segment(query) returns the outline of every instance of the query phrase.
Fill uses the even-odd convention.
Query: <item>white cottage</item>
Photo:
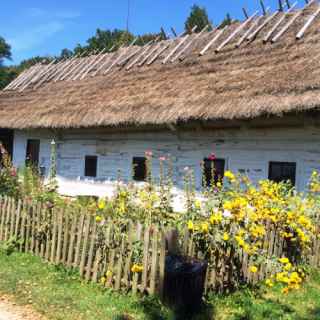
[[[175,182],[180,187],[182,171],[187,166],[194,169],[197,187],[201,186],[203,175],[209,175],[208,165],[215,165],[217,175],[222,176],[226,169],[248,175],[254,181],[267,178],[278,181],[289,179],[300,190],[305,189],[312,170],[320,170],[320,17],[317,2],[311,0],[305,8],[261,16],[253,16],[245,21],[221,29],[164,40],[141,47],[129,46],[110,53],[101,53],[85,57],[74,57],[68,60],[37,65],[27,70],[0,93],[0,138],[12,154],[14,165],[23,167],[27,157],[38,165],[42,174],[48,174],[50,163],[50,143],[53,138],[57,144],[57,161],[62,193],[103,194],[107,184],[116,180],[119,168],[125,180],[145,180],[145,150],[152,150],[154,158],[170,155],[173,161]],[[155,174],[159,169],[159,162],[154,161]],[[215,160],[208,157],[212,152],[217,156]],[[200,161],[205,161],[205,170],[200,165]],[[78,188],[84,182],[85,189]]]

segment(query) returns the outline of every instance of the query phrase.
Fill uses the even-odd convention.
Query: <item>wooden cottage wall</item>
[[[186,166],[194,169],[197,186],[200,187],[202,178],[200,162],[212,152],[219,158],[226,159],[226,168],[235,172],[245,172],[254,182],[268,177],[269,161],[297,162],[296,179],[297,188],[302,190],[306,185],[313,169],[320,170],[320,129],[309,127],[304,128],[272,128],[239,130],[239,129],[200,131],[183,131],[112,133],[101,130],[73,130],[63,131],[57,139],[58,153],[58,174],[63,177],[74,179],[84,178],[84,160],[86,155],[98,155],[97,181],[116,180],[118,169],[121,169],[123,180],[129,180],[132,173],[132,156],[143,156],[146,150],[152,150],[155,158],[170,154],[174,165],[174,177],[177,182],[182,182],[181,177]],[[40,147],[40,165],[46,167],[47,173],[50,165],[50,142],[53,136],[49,131],[38,130],[36,131],[15,131],[14,148],[14,165],[19,166],[24,165],[27,139],[39,138],[41,142]],[[156,176],[159,171],[159,162],[154,159],[153,170]]]

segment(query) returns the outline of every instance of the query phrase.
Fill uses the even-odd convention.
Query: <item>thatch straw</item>
[[[308,18],[316,9],[316,4],[304,11],[284,35],[275,43],[263,44],[262,40],[280,15],[271,20],[252,42],[245,42],[238,48],[234,47],[244,33],[240,34],[218,54],[214,53],[215,48],[232,33],[236,26],[231,27],[222,39],[203,56],[199,58],[199,53],[212,38],[213,33],[196,40],[191,53],[182,61],[163,65],[161,62],[169,50],[163,53],[155,63],[141,67],[135,66],[128,71],[124,68],[116,67],[108,75],[89,76],[82,80],[72,81],[49,82],[36,89],[28,88],[24,92],[12,91],[4,91],[0,93],[0,127],[13,128],[69,128],[82,127],[179,123],[191,120],[215,120],[248,119],[268,115],[281,115],[286,113],[299,112],[319,108],[320,102],[320,18],[316,18],[301,40],[296,41],[296,35]],[[293,16],[289,14],[284,23]],[[174,41],[170,48],[176,45]]]

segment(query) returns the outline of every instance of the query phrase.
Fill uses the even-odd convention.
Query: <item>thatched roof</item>
[[[183,59],[163,64],[163,60],[181,39],[176,39],[170,46],[155,62],[149,65],[133,66],[129,71],[125,69],[137,56],[133,57],[123,66],[115,66],[106,76],[101,73],[95,76],[88,75],[84,79],[55,81],[49,79],[40,86],[32,85],[23,90],[8,90],[0,92],[0,127],[13,128],[64,128],[125,125],[172,124],[193,120],[217,120],[248,119],[264,116],[306,111],[319,108],[320,104],[320,13],[299,41],[295,38],[310,16],[319,8],[316,2],[306,8],[282,36],[274,44],[270,41],[263,43],[264,38],[284,13],[279,13],[267,23],[252,41],[245,40],[237,49],[235,45],[251,26],[253,31],[268,18],[264,17],[255,25],[255,18],[229,43],[218,54],[215,50],[239,25],[235,24],[228,28],[213,46],[201,57],[199,53],[218,31],[202,34],[190,47],[190,51]],[[292,11],[273,33],[274,37],[298,11]],[[119,52],[111,54],[111,61],[115,61]],[[134,45],[127,50],[128,55],[136,49]]]

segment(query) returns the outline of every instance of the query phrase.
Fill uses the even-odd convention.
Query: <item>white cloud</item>
[[[53,21],[31,28],[25,30],[8,40],[12,47],[14,51],[18,52],[21,51],[29,50],[43,43],[52,36],[57,33],[63,30],[64,26],[63,22],[59,21]]]
[[[23,11],[24,16],[27,20],[24,22],[25,26],[22,30],[18,28],[15,31],[11,30],[12,34],[8,37],[8,41],[12,47],[12,50],[14,54],[22,53],[41,46],[44,46],[51,37],[65,29],[69,22],[74,19],[78,18],[81,14],[77,11],[65,9],[61,9],[54,11],[47,10],[36,7],[30,7]]]

